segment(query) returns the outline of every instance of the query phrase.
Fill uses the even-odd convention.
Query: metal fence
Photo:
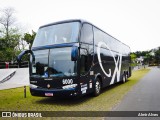
[[[19,68],[19,67],[18,63],[16,62],[0,62],[0,69],[11,68]],[[25,62],[21,62],[21,66],[20,67],[23,68],[27,68],[29,66],[29,62],[27,61],[23,61]]]

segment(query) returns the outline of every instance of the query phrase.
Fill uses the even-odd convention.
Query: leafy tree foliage
[[[131,56],[131,60],[134,62],[137,57],[138,56],[134,53],[131,53],[130,56]]]
[[[143,62],[144,64],[155,65],[159,65],[160,63],[160,47],[158,48],[147,51],[138,51],[131,53],[131,56],[132,64],[135,59],[140,57],[141,55],[144,59]]]
[[[160,64],[160,46],[157,51],[155,53],[155,60],[157,64]]]
[[[32,34],[26,33],[24,34],[24,38],[23,38],[29,45],[30,50],[33,43],[34,39],[36,35],[36,31],[35,33],[32,29]]]
[[[19,43],[19,39],[21,38],[21,35],[19,31],[18,27],[15,26],[16,20],[14,16],[15,11],[14,9],[9,7],[10,8],[5,8],[0,11],[1,15],[0,13],[0,61],[10,61],[14,59],[16,55],[16,47]]]

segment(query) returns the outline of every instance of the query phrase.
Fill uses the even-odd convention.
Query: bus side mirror
[[[17,62],[20,63],[22,58],[27,52],[29,50],[25,50],[21,52],[17,57]]]
[[[17,57],[17,61],[19,65],[20,64],[22,57],[26,54],[30,53],[32,55],[33,61],[35,61],[35,57],[32,51],[30,50],[26,50],[22,51]]]
[[[71,50],[71,60],[73,61],[77,61],[78,57],[78,47],[77,46],[73,46]]]

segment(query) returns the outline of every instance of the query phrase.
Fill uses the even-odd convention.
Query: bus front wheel
[[[93,95],[96,96],[98,96],[100,94],[101,90],[101,83],[99,79],[97,78],[94,85],[94,91]]]

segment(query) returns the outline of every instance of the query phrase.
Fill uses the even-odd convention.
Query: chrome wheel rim
[[[127,81],[126,80],[126,76],[124,74],[123,76],[123,82]]]
[[[96,81],[95,90],[96,88],[96,93],[99,94],[100,92],[101,87],[99,81]]]

